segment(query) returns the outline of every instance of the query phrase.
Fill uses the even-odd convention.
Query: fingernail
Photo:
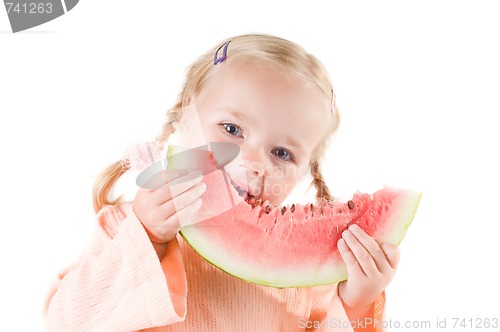
[[[190,173],[190,175],[194,177],[203,177],[203,175],[204,175],[202,171],[196,170]]]
[[[202,204],[202,200],[201,198],[197,198],[195,201],[195,204],[196,208],[200,208]]]
[[[198,185],[199,188],[198,189],[200,193],[204,193],[205,192],[207,187],[205,183],[204,182],[200,182]]]
[[[344,239],[340,238],[342,239],[339,239],[337,244],[338,248],[342,250],[346,248],[346,244]]]
[[[352,236],[352,235],[351,231],[347,230],[346,230],[342,233],[342,237],[347,238],[351,236]]]
[[[349,226],[349,230],[358,230],[360,229],[358,225],[357,224],[353,224]]]

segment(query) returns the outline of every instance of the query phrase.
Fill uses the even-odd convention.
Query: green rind
[[[334,283],[346,279],[347,275],[344,264],[336,264],[333,269],[326,267],[323,268],[330,271],[319,273],[321,277],[314,277],[313,275],[318,275],[318,273],[309,273],[310,277],[306,280],[315,280],[315,282],[303,283],[295,283],[289,281],[294,278],[287,278],[279,280],[270,278],[261,279],[255,276],[257,275],[249,267],[244,264],[240,264],[244,267],[238,270],[239,275],[234,273],[228,266],[238,266],[237,262],[232,264],[228,258],[222,258],[223,254],[216,254],[219,258],[214,258],[210,251],[201,249],[202,246],[196,244],[203,240],[201,237],[196,234],[196,230],[192,227],[186,227],[181,230],[180,234],[189,245],[205,259],[215,266],[229,274],[243,280],[262,285],[282,288],[299,287],[304,287],[318,285],[324,285]],[[297,269],[292,269],[287,273],[282,271],[281,275],[293,276],[297,274]],[[247,269],[252,271],[251,273],[242,272],[243,269]],[[217,262],[225,262],[222,264]]]
[[[169,158],[178,153],[179,153],[186,149],[181,147],[182,146],[168,145],[167,154],[166,153],[167,158]]]
[[[215,266],[233,276],[246,281],[266,286],[282,288],[319,286],[336,283],[347,279],[347,273],[344,263],[338,263],[332,268],[326,268],[318,274],[327,276],[314,277],[310,275],[318,273],[307,273],[311,276],[303,279],[299,282],[289,281],[297,278],[287,278],[280,280],[269,280],[273,278],[258,278],[255,273],[250,273],[242,272],[243,268],[252,270],[248,265],[237,262],[232,262],[227,258],[230,256],[222,252],[218,253],[206,248],[213,248],[218,249],[216,244],[206,243],[207,239],[197,232],[201,225],[197,224],[192,226],[185,227],[181,229],[180,234],[189,245],[205,259]],[[399,219],[403,228],[396,228],[391,234],[386,234],[380,240],[393,243],[399,245],[404,238],[407,232],[409,227],[412,223],[421,198],[421,193],[417,192],[407,191],[404,199],[408,201],[399,210],[403,212],[398,218],[397,214],[392,216],[392,219]],[[296,275],[298,271],[294,270],[290,270],[289,275]],[[288,275],[282,269],[281,275]],[[238,270],[238,266],[243,267]],[[233,272],[237,269],[238,273]]]
[[[393,230],[395,235],[391,236],[391,235],[385,237],[381,240],[392,243],[396,245],[400,245],[413,221],[421,199],[422,193],[413,191],[406,191],[407,202],[404,209],[401,209],[401,211],[406,212],[399,218],[402,220],[407,220],[407,222],[403,223],[403,229],[401,232],[397,232],[397,229]],[[393,215],[392,218],[397,218],[397,215]]]

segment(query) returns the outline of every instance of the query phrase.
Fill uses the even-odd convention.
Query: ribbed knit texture
[[[160,261],[142,225],[133,212],[130,203],[123,203],[117,207],[107,206],[100,211],[97,217],[98,225],[95,237],[81,258],[57,276],[45,304],[45,314],[48,331],[213,331],[242,331],[277,332],[310,331],[305,326],[313,326],[312,321],[321,321],[325,331],[352,331],[351,327],[344,329],[332,328],[330,322],[348,321],[337,291],[337,285],[314,287],[282,289],[251,284],[227,274],[208,263],[189,247],[180,236],[170,242],[166,256]],[[381,321],[384,305],[384,294],[375,303],[374,318]]]

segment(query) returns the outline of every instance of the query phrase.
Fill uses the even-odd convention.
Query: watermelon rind
[[[187,243],[200,255],[206,260],[215,266],[233,276],[243,280],[261,285],[281,288],[318,286],[336,283],[347,279],[347,271],[344,264],[337,262],[330,264],[326,263],[319,266],[306,261],[299,268],[295,265],[288,268],[281,267],[275,271],[271,268],[263,269],[252,265],[252,263],[238,258],[234,253],[229,253],[221,247],[216,239],[205,236],[204,227],[215,227],[201,222],[196,224],[181,228],[180,234]],[[405,236],[413,220],[421,198],[421,192],[399,190],[384,186],[384,190],[392,190],[397,191],[402,202],[397,210],[391,215],[391,219],[386,221],[388,229],[374,236],[380,241],[399,245]],[[228,236],[226,232],[220,232],[220,236]]]
[[[183,228],[180,233],[185,241],[208,262],[229,274],[243,280],[265,286],[269,286],[281,288],[298,287],[302,287],[331,284],[346,279],[347,273],[344,264],[339,264],[331,266],[325,265],[320,268],[316,266],[308,266],[306,261],[302,267],[302,271],[297,271],[297,267],[292,267],[288,270],[280,269],[278,275],[271,270],[261,271],[244,262],[236,260],[226,252],[221,249],[216,243],[208,243],[202,232],[199,232],[199,226],[195,227],[188,226]],[[296,277],[300,274],[300,278]]]
[[[390,229],[390,231],[381,238],[382,241],[391,243],[396,245],[400,245],[406,234],[415,217],[418,206],[419,206],[422,194],[421,192],[411,191],[407,190],[404,195],[404,199],[405,203],[402,208],[397,210],[392,216],[392,218],[396,223],[398,220],[406,222],[399,222],[400,227],[395,227]],[[385,187],[394,190],[398,190],[389,187]]]

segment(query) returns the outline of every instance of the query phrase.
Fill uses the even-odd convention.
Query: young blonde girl
[[[46,301],[45,310],[47,325],[51,330],[84,331],[289,331],[329,330],[334,331],[381,330],[384,292],[395,272],[399,258],[398,247],[376,241],[354,226],[344,233],[337,246],[347,266],[349,279],[336,285],[316,287],[280,289],[251,284],[224,273],[202,259],[177,234],[183,223],[194,219],[203,202],[200,198],[206,188],[202,177],[173,186],[172,181],[187,179],[191,175],[181,172],[159,172],[155,189],[140,188],[133,202],[108,199],[114,184],[131,165],[119,161],[108,167],[96,181],[94,193],[94,206],[97,213],[97,230],[88,248],[79,260],[60,273]],[[288,196],[288,190],[275,191],[274,188],[291,188],[303,178],[306,171],[311,173],[318,198],[331,198],[318,163],[327,146],[328,139],[338,126],[339,116],[332,85],[325,69],[316,58],[294,43],[270,35],[243,35],[228,39],[201,57],[189,68],[186,81],[176,104],[168,111],[164,127],[155,142],[157,149],[165,148],[171,133],[184,131],[185,146],[196,144],[188,141],[198,134],[191,131],[186,109],[194,107],[205,141],[231,142],[240,146],[241,156],[225,167],[231,183],[246,195],[278,205]]]

